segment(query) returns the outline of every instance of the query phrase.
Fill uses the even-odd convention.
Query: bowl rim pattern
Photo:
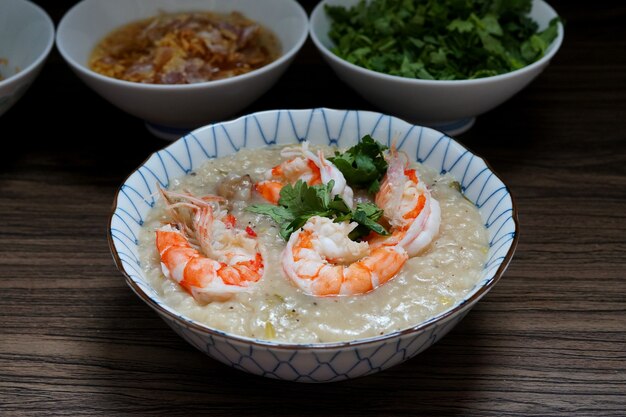
[[[128,286],[149,306],[165,318],[172,320],[186,328],[213,337],[229,339],[233,342],[270,349],[289,350],[311,349],[317,351],[329,351],[374,344],[418,334],[434,326],[444,323],[482,298],[499,280],[508,266],[515,252],[519,238],[519,225],[517,205],[513,196],[509,189],[487,161],[479,155],[471,151],[464,145],[445,134],[428,127],[412,124],[394,116],[371,111],[353,110],[343,110],[323,108],[313,109],[292,109],[270,110],[247,114],[235,119],[207,125],[197,129],[165,147],[152,153],[122,181],[115,194],[107,226],[107,238],[110,250],[117,269],[122,273]],[[506,192],[500,201],[509,195],[512,206],[497,216],[498,218],[505,214],[509,215],[513,223],[513,232],[502,236],[498,240],[509,235],[510,239],[500,243],[501,247],[510,242],[510,246],[505,255],[495,260],[501,262],[495,272],[490,272],[487,281],[476,289],[479,284],[486,280],[482,279],[469,291],[475,291],[452,308],[410,327],[381,335],[341,342],[317,343],[298,343],[276,342],[243,336],[212,328],[197,322],[181,313],[175,314],[156,301],[137,284],[127,271],[118,252],[112,231],[114,218],[117,213],[119,197],[129,179],[155,156],[161,158],[160,152],[166,152],[170,154],[168,150],[177,146],[188,137],[192,137],[198,142],[194,135],[197,131],[224,125],[240,123],[248,118],[272,114],[303,112],[311,112],[311,119],[317,112],[321,112],[326,123],[326,113],[335,112],[344,113],[344,120],[351,113],[379,116],[406,123],[414,128],[426,129],[442,135],[438,142],[445,138],[456,144],[467,154],[480,160],[492,176],[502,184]],[[507,223],[507,217],[500,227]],[[208,156],[205,161],[214,158]],[[486,262],[486,268],[490,262]]]

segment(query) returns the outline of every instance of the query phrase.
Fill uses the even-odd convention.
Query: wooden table
[[[38,80],[21,102],[0,119],[2,145],[0,174],[0,415],[118,415],[136,413],[159,415],[209,414],[239,416],[276,415],[502,415],[626,416],[626,129],[626,7],[623,2],[574,2],[555,0],[552,5],[567,19],[565,43],[549,68],[527,89],[497,109],[480,117],[472,130],[457,139],[488,159],[514,193],[520,211],[521,237],[515,258],[501,281],[449,335],[426,352],[400,366],[369,377],[336,384],[310,385],[280,382],[248,375],[227,367],[199,353],[170,330],[160,318],[131,292],[114,266],[107,246],[106,225],[114,194],[122,179],[151,153],[167,144],[148,135],[142,122],[117,110],[80,83],[54,51]],[[243,113],[266,109],[319,107],[373,109],[335,77],[308,42],[296,61],[275,88]],[[57,23],[72,1],[44,2]],[[77,128],[77,115],[88,107],[90,112],[79,121],[95,127],[93,132]],[[41,121],[43,115],[55,120],[50,125]],[[304,3],[310,11],[313,0]]]

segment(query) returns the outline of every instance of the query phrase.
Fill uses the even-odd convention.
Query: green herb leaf
[[[352,213],[350,209],[344,200],[338,195],[336,195],[333,200],[329,203],[328,208],[336,212],[338,214],[343,214],[343,215]]]
[[[546,30],[538,33],[538,25],[529,16],[533,0],[404,0],[398,1],[373,0],[362,1],[350,8],[326,5],[325,10],[331,21],[331,27],[328,35],[335,44],[332,52],[352,63],[368,69],[389,74],[413,78],[449,80],[479,78],[509,72],[531,64],[543,56],[547,48],[556,37],[558,19],[552,22]]]
[[[336,152],[335,156],[328,158],[343,174],[349,185],[359,188],[365,188],[372,192],[378,192],[379,182],[386,172],[388,166],[383,153],[387,147],[379,143],[369,135],[366,135],[354,146],[342,153]]]
[[[358,203],[355,211],[363,213],[363,215],[372,220],[375,221],[379,220],[383,215],[384,213],[383,209],[379,208],[376,204],[367,202],[365,203]]]
[[[379,207],[372,203],[359,203],[356,208],[351,217],[352,221],[359,223],[359,225],[350,233],[349,237],[353,240],[366,236],[372,231],[381,235],[389,235],[389,233],[382,225],[377,222],[384,213]]]
[[[372,203],[359,203],[354,211],[350,209],[343,199],[338,195],[331,199],[331,191],[335,182],[331,180],[328,184],[322,184],[310,186],[303,181],[299,181],[293,185],[287,185],[281,189],[278,205],[260,204],[249,206],[246,210],[252,212],[269,216],[280,226],[280,235],[287,241],[292,233],[301,228],[313,216],[330,217],[336,221],[354,221],[360,224],[349,237],[355,239],[367,235],[372,231],[380,234],[387,235],[387,230],[377,222],[384,212]]]
[[[269,204],[261,204],[253,205],[247,208],[248,211],[269,216],[281,226],[280,234],[286,241],[292,233],[302,227],[309,218],[316,215],[326,217],[331,216],[336,209],[330,208],[331,199],[330,194],[335,182],[330,180],[328,184],[321,184],[313,186],[308,186],[306,182],[300,180],[293,185],[287,185],[282,188],[280,194],[280,198],[277,206]],[[332,200],[335,206],[340,205]],[[347,208],[344,201],[343,205]]]

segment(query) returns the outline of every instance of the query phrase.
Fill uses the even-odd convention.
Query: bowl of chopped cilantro
[[[318,4],[311,16],[309,29],[313,42],[339,77],[363,97],[381,109],[412,122],[430,126],[451,134],[458,134],[470,129],[477,116],[500,105],[525,87],[546,68],[563,41],[563,26],[555,10],[542,0],[408,0],[400,1],[378,0],[324,0]]]

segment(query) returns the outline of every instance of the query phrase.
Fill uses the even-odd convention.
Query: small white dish
[[[485,161],[446,135],[429,128],[413,125],[394,117],[372,112],[319,109],[279,110],[251,114],[232,121],[206,126],[191,133],[153,155],[127,178],[116,195],[109,225],[109,245],[117,266],[134,292],[163,318],[169,326],[192,345],[215,359],[240,370],[267,377],[300,382],[332,382],[372,374],[407,360],[431,346],[453,328],[496,283],[512,258],[517,242],[518,226],[516,209],[508,189]],[[191,173],[209,159],[229,155],[241,148],[256,148],[274,144],[297,143],[305,139],[317,144],[350,147],[367,134],[389,145],[395,138],[398,149],[405,151],[411,158],[439,171],[452,173],[460,183],[465,196],[477,206],[488,232],[489,248],[481,279],[464,297],[445,311],[410,328],[376,337],[336,343],[296,344],[274,342],[233,335],[209,327],[179,313],[164,302],[146,279],[140,260],[137,237],[147,215],[155,203],[156,184],[166,187],[175,179]]]
[[[325,5],[339,5],[350,8],[361,0],[324,0],[318,4],[311,15],[309,29],[312,40],[324,58],[342,80],[367,100],[384,111],[413,123],[429,126],[453,135],[466,131],[474,124],[476,116],[491,110],[506,101],[525,87],[546,68],[560,47],[564,37],[563,26],[559,23],[557,36],[541,59],[519,70],[495,76],[469,80],[421,80],[389,75],[373,71],[353,64],[335,55],[331,50],[334,45],[328,35],[331,23],[324,9]],[[548,4],[541,0],[534,0],[530,15],[538,24],[540,29],[546,28],[552,18],[557,17],[556,13]]]
[[[54,25],[50,18],[43,9],[27,0],[1,0],[0,5],[0,72],[3,78],[0,82],[0,116],[16,103],[23,95],[38,75],[50,52],[54,41]]]
[[[269,89],[287,69],[307,37],[307,15],[295,0],[108,0],[83,0],[68,11],[59,24],[56,43],[61,54],[81,80],[104,98],[121,109],[144,120],[150,132],[162,138],[172,140],[206,123],[225,119],[246,107]],[[274,32],[281,43],[281,56],[275,61],[257,70],[231,78],[194,84],[176,85],[163,85],[134,83],[103,76],[88,68],[88,60],[96,44],[113,30],[125,24],[154,16],[161,12],[181,12],[185,11],[206,11],[223,12],[238,11]]]

